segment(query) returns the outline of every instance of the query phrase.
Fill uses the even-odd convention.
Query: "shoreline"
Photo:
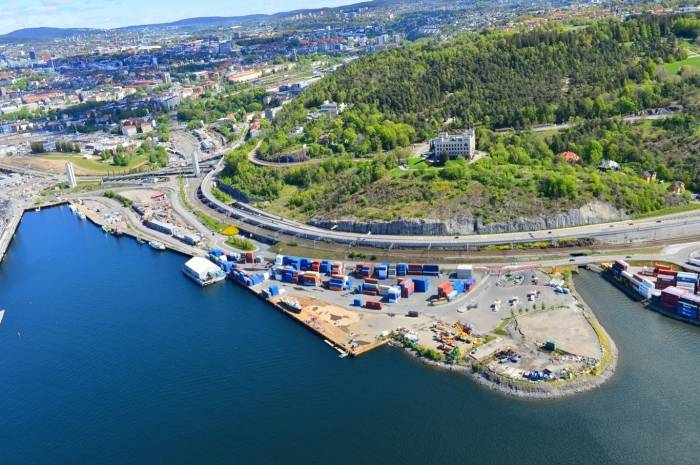
[[[418,355],[412,350],[396,341],[391,341],[389,345],[403,350],[420,363],[436,368],[464,374],[479,385],[493,392],[509,397],[517,398],[523,400],[553,400],[584,393],[600,388],[612,378],[616,371],[619,359],[619,351],[614,341],[597,319],[595,314],[584,300],[577,293],[572,283],[571,290],[577,301],[583,308],[586,319],[595,331],[597,326],[609,344],[609,360],[605,361],[605,349],[601,340],[602,359],[600,363],[605,365],[600,373],[583,377],[561,385],[551,386],[549,381],[525,384],[529,382],[525,380],[512,381],[508,379],[502,379],[498,375],[476,369],[473,363],[465,365],[456,365],[430,360]]]

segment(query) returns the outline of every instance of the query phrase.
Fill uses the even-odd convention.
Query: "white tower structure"
[[[194,152],[192,154],[192,161],[194,176],[199,178],[200,174],[200,168],[198,159],[197,154],[198,153]]]
[[[69,187],[73,188],[77,187],[77,183],[72,163],[70,162],[66,162],[65,166],[68,179]]]

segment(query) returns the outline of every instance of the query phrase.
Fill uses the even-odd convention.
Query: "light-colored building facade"
[[[442,133],[437,137],[429,141],[431,153],[434,160],[440,160],[444,155],[449,159],[453,159],[461,156],[471,160],[474,157],[476,149],[476,138],[474,129],[467,129],[464,133],[456,135],[450,135],[447,133]]]

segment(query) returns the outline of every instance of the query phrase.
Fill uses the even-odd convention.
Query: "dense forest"
[[[470,215],[489,222],[575,208],[597,199],[633,215],[657,210],[687,201],[688,195],[670,195],[668,182],[682,180],[689,189],[700,189],[699,129],[700,73],[691,68],[668,74],[662,64],[686,58],[687,50],[678,36],[693,40],[700,30],[695,19],[647,16],[622,21],[604,20],[574,31],[554,28],[526,32],[470,34],[442,44],[430,40],[360,58],[313,86],[279,112],[277,120],[261,141],[258,155],[266,159],[298,149],[320,159],[299,167],[280,169],[254,166],[246,157],[255,142],[229,155],[223,181],[275,209],[305,219],[312,217],[355,218],[388,220],[405,217],[448,218],[455,215]],[[457,129],[476,125],[478,149],[489,156],[474,162],[458,159],[433,167],[403,147],[434,135],[439,129]],[[682,104],[686,110],[674,118],[630,124],[619,116],[671,104]],[[337,118],[308,118],[325,99],[349,105]],[[534,124],[573,121],[579,122],[567,130],[536,134],[526,129]],[[597,165],[605,158],[622,164],[620,171],[600,171]],[[563,161],[561,152],[574,150],[581,158],[576,164]],[[655,170],[658,182],[645,182],[643,172]],[[526,130],[496,131],[504,127]]]
[[[433,136],[448,121],[453,128],[478,125],[494,128],[512,127],[521,128],[540,123],[561,123],[576,117],[591,118],[628,114],[678,101],[682,103],[685,93],[684,83],[662,77],[657,65],[664,62],[684,58],[686,53],[673,33],[674,25],[670,17],[649,16],[624,21],[601,21],[581,29],[567,30],[555,28],[516,33],[468,34],[446,43],[428,40],[364,57],[349,64],[304,92],[300,99],[280,112],[273,131],[269,133],[260,151],[261,157],[268,158],[304,147],[310,157],[347,152],[360,155],[391,149]],[[326,100],[347,104],[349,109],[334,120],[308,120],[309,111]],[[295,126],[304,126],[304,134],[289,135]]]

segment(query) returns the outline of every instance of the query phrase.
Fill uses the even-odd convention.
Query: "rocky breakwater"
[[[557,213],[543,213],[538,215],[526,217],[519,217],[504,221],[484,223],[481,218],[468,215],[461,216],[457,215],[450,218],[442,219],[432,218],[424,219],[401,219],[390,221],[362,221],[358,220],[317,218],[309,220],[310,225],[327,229],[333,228],[339,231],[358,233],[366,233],[370,231],[374,234],[383,235],[451,235],[490,234],[565,228],[606,222],[623,220],[627,217],[626,213],[606,203],[598,201],[592,201],[580,207]]]

